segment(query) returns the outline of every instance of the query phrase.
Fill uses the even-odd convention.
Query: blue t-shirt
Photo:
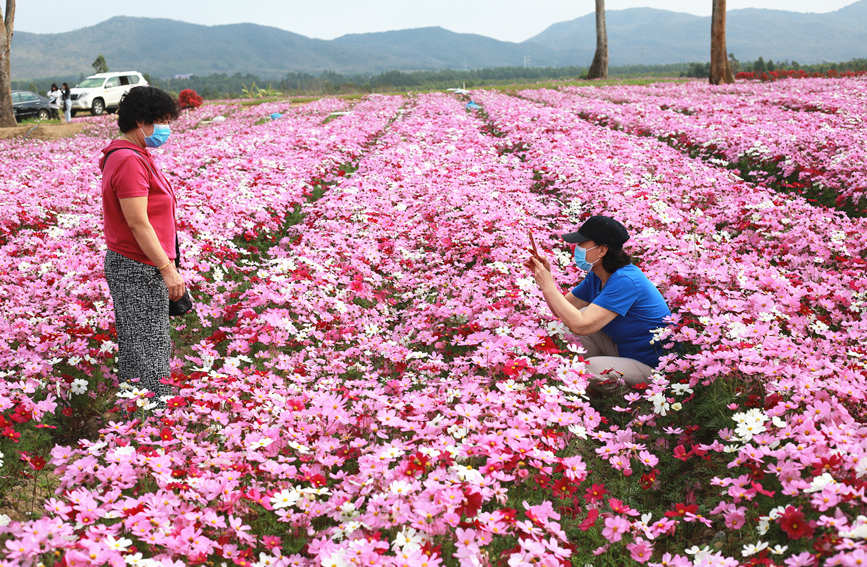
[[[588,303],[592,303],[616,313],[618,315],[602,329],[618,347],[619,356],[634,359],[653,367],[657,365],[662,352],[660,343],[651,344],[652,334],[649,330],[665,326],[663,319],[671,313],[662,295],[637,266],[630,264],[616,270],[609,278],[604,287],[596,274],[591,271],[580,284],[571,291],[574,296]]]

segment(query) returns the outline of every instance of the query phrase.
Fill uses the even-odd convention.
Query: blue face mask
[[[156,148],[164,144],[171,134],[171,130],[169,126],[164,124],[154,124],[154,129],[153,134],[149,136],[145,136],[144,140],[147,147]]]
[[[574,252],[573,258],[574,262],[578,268],[584,271],[590,271],[594,265],[586,260],[586,252],[595,248],[599,246],[598,245],[586,250],[580,246],[576,245]]]

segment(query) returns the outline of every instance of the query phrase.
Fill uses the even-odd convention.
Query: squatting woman
[[[662,353],[658,343],[652,343],[652,330],[663,326],[670,310],[659,291],[621,248],[629,237],[625,227],[613,218],[605,216],[592,216],[577,231],[562,236],[565,241],[575,245],[574,260],[578,268],[588,273],[582,282],[566,294],[560,292],[551,275],[549,262],[536,253],[531,255],[527,263],[551,310],[581,341],[587,351],[587,369],[592,376],[589,389],[591,396],[618,390],[620,386],[640,383],[650,376]]]
[[[104,228],[107,247],[104,269],[113,302],[118,340],[118,374],[121,381],[139,379],[139,385],[152,391],[157,397],[171,394],[169,387],[160,381],[170,376],[171,341],[169,331],[169,300],[177,300],[184,294],[185,284],[173,261],[176,257],[175,195],[171,186],[156,166],[147,148],[158,147],[166,141],[170,133],[168,122],[178,117],[178,106],[170,95],[154,87],[144,86],[131,89],[122,99],[117,110],[120,135],[103,149],[101,161]]]

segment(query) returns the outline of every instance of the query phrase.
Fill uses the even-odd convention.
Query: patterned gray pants
[[[121,382],[139,378],[138,386],[146,388],[159,396],[171,395],[172,390],[170,386],[160,383],[160,379],[170,377],[169,364],[172,346],[169,331],[169,298],[167,288],[157,268],[128,258],[109,249],[105,255],[104,270],[114,305],[115,317],[119,348],[118,359],[118,376]]]

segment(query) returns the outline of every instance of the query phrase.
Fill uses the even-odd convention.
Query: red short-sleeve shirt
[[[113,140],[103,151],[100,166],[103,172],[102,187],[105,238],[108,249],[134,260],[150,265],[154,265],[138,245],[128,225],[121,209],[119,199],[138,197],[148,197],[147,214],[161,245],[170,260],[176,257],[175,241],[176,237],[175,216],[176,199],[170,184],[158,170],[147,150],[125,140]]]

